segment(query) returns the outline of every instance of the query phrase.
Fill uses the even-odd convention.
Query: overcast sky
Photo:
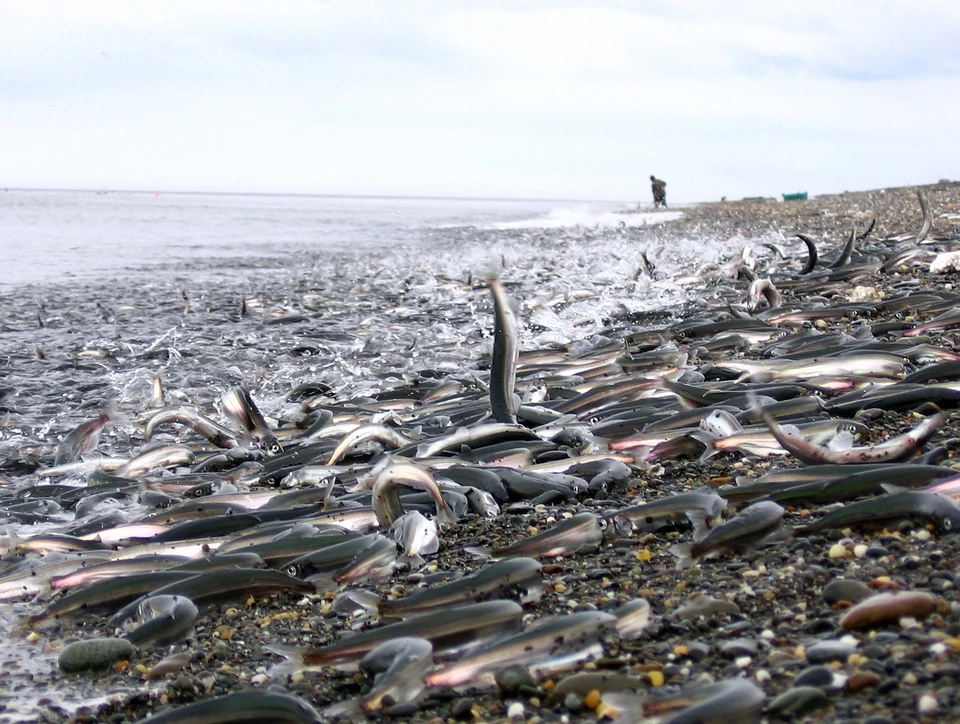
[[[650,201],[649,175],[668,181],[668,200],[678,202],[807,191],[814,194],[960,179],[960,4],[957,0],[834,2],[714,2],[453,1],[193,0],[0,2],[0,186],[636,200]]]

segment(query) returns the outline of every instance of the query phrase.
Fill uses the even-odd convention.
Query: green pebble
[[[107,668],[118,661],[129,659],[136,654],[137,648],[127,640],[116,638],[104,638],[77,641],[65,647],[59,657],[59,666],[63,672],[74,673]]]

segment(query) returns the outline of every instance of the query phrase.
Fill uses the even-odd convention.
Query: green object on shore
[[[130,642],[123,639],[113,638],[79,640],[65,647],[59,657],[59,665],[62,672],[75,673],[104,669],[119,661],[132,658],[137,652],[137,648]]]
[[[808,196],[807,192],[798,192],[796,193],[786,193],[782,194],[783,200],[786,201],[792,201],[807,200]]]

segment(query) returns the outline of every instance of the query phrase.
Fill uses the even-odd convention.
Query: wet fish
[[[656,530],[670,523],[671,519],[686,514],[697,527],[701,526],[705,529],[712,527],[713,523],[722,513],[726,506],[726,501],[714,492],[693,491],[667,496],[650,502],[621,509],[614,514],[628,519],[635,530],[646,532]],[[694,537],[699,536],[696,527]]]
[[[496,278],[491,278],[489,282],[493,296],[495,317],[494,336],[490,373],[490,403],[492,416],[499,423],[516,423],[520,400],[515,392],[517,363],[519,352],[519,345],[516,316],[512,301],[507,295],[500,281]]]
[[[262,445],[268,455],[277,455],[283,452],[283,448],[273,432],[267,424],[262,414],[247,390],[242,387],[232,387],[223,395],[222,399],[224,410],[240,424],[243,429]]]
[[[58,445],[55,457],[54,465],[58,466],[80,460],[84,455],[97,447],[103,429],[109,424],[115,424],[122,420],[114,410],[106,410],[95,418],[79,425],[66,435]]]
[[[379,524],[382,529],[387,530],[404,512],[397,487],[403,485],[428,492],[436,507],[437,519],[440,525],[455,525],[457,518],[447,504],[438,485],[430,473],[416,465],[405,463],[394,463],[387,466],[377,477],[372,490],[372,503]]]
[[[417,511],[410,511],[402,515],[391,525],[390,534],[399,544],[404,553],[397,560],[398,565],[406,565],[412,568],[420,568],[425,562],[421,554],[435,554],[439,549],[440,543],[435,522],[427,518]]]
[[[612,614],[600,611],[588,611],[550,617],[537,621],[524,631],[493,642],[464,656],[452,664],[427,674],[423,679],[427,687],[456,687],[471,683],[475,685],[482,674],[513,665],[531,666],[556,658],[562,658],[568,667],[597,656],[602,649],[592,644],[598,644],[603,634],[615,634],[617,617]]]
[[[139,648],[147,646],[166,646],[191,636],[199,612],[195,604],[186,597],[174,595],[167,596],[157,595],[148,597],[142,601],[130,619],[120,622],[119,627],[125,630],[123,637]]]
[[[517,598],[522,605],[539,600],[543,592],[542,566],[537,560],[525,557],[517,557],[486,565],[473,574],[439,585],[432,585],[415,591],[404,597],[396,599],[382,599],[368,592],[355,591],[348,594],[353,601],[376,615],[380,619],[405,618],[469,601],[480,601],[492,598]]]
[[[375,440],[394,449],[410,444],[414,441],[392,428],[377,424],[361,425],[346,435],[335,448],[326,462],[326,466],[332,466],[341,460],[351,448],[360,443],[371,440]]]
[[[607,521],[599,518],[591,512],[583,512],[570,518],[564,519],[549,529],[505,547],[493,549],[482,547],[465,547],[465,551],[473,555],[498,560],[519,556],[546,558],[571,554],[581,550],[597,548],[602,542]]]
[[[901,490],[869,499],[847,504],[836,510],[831,511],[812,523],[795,529],[795,535],[807,535],[827,530],[862,524],[880,524],[894,520],[912,518],[932,522],[940,532],[947,533],[960,529],[960,507],[950,498],[940,494],[919,490]]]
[[[374,678],[374,684],[371,690],[360,699],[360,705],[366,712],[393,711],[399,706],[407,706],[418,700],[425,690],[424,676],[433,666],[433,647],[429,640],[415,637],[398,637],[387,641],[372,650],[361,659],[359,666],[360,671]]]
[[[677,568],[685,568],[692,566],[697,559],[745,549],[760,544],[779,535],[781,520],[785,511],[781,506],[769,501],[749,505],[733,518],[714,528],[704,537],[690,544],[675,544],[669,549],[678,559]]]
[[[299,698],[289,695],[251,689],[249,690],[203,700],[195,703],[152,714],[135,724],[231,724],[235,722],[273,722],[277,724],[318,724],[323,721],[320,715],[311,705]]]
[[[402,636],[417,636],[430,641],[436,653],[468,650],[481,645],[487,640],[515,629],[519,626],[522,616],[522,607],[514,601],[490,601],[443,609],[382,626],[365,630],[325,646],[308,648],[268,647],[288,660],[273,667],[268,673],[273,676],[311,669],[318,670],[331,666],[354,664],[370,651],[386,641]]]
[[[927,418],[909,432],[875,446],[835,450],[813,443],[800,435],[788,434],[769,414],[758,408],[762,419],[781,446],[795,457],[807,464],[857,464],[898,461],[912,454],[941,427],[948,417],[948,413],[938,413]]]
[[[144,439],[148,441],[152,439],[159,426],[171,423],[176,423],[184,425],[205,438],[218,447],[227,448],[236,447],[240,444],[236,433],[199,412],[196,408],[188,406],[173,406],[164,408],[153,414],[147,422],[144,429]]]

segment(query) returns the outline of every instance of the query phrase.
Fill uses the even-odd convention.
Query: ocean
[[[611,222],[610,214],[626,206],[614,203],[283,195],[15,190],[0,191],[0,245],[4,258],[1,286],[54,283],[72,280],[100,280],[140,273],[155,274],[171,270],[181,273],[194,266],[207,266],[212,259],[283,258],[307,251],[350,252],[374,252],[431,242],[456,227],[547,228]]]

